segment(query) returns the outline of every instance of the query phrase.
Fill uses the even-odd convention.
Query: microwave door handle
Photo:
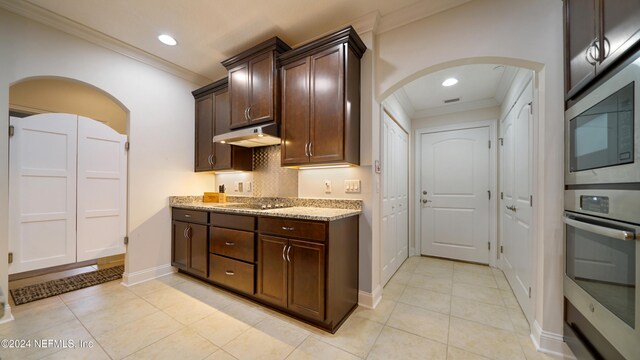
[[[563,219],[564,223],[573,227],[604,236],[610,237],[615,239],[628,241],[636,239],[636,234],[633,232],[615,229],[596,225],[576,220],[566,216],[564,216]]]

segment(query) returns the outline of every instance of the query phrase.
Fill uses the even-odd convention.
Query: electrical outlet
[[[252,183],[251,181],[247,181],[244,183],[245,185],[244,187],[246,192],[252,192]]]
[[[332,191],[331,185],[331,181],[326,179],[324,181],[324,192],[327,193],[331,193]]]
[[[234,183],[234,192],[238,192],[239,190],[239,182],[237,181],[235,182]]]
[[[244,193],[244,184],[241,180],[239,183],[238,181],[237,189],[238,187],[238,192],[242,193],[243,191]]]

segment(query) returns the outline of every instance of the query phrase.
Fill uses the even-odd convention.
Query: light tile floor
[[[489,359],[553,359],[536,351],[529,337],[529,327],[502,272],[489,267],[424,257],[412,257],[406,261],[385,288],[382,301],[375,310],[358,308],[334,335],[319,330],[181,274],[171,275],[127,288],[116,281],[11,308],[17,320],[0,325],[0,339],[31,340],[31,348],[12,349],[0,346],[0,359],[205,359],[209,360],[246,359]],[[36,346],[35,339],[72,340],[77,348],[53,343],[46,347]],[[94,343],[93,347],[78,348],[81,341]]]

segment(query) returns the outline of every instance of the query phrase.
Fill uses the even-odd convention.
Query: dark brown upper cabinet
[[[283,166],[293,166],[327,164],[350,164],[359,165],[360,149],[360,59],[367,48],[351,26],[342,30],[286,53],[280,56],[282,84],[282,134],[281,162]]]
[[[614,65],[622,62],[631,49],[640,39],[640,0],[564,0],[564,17],[565,99],[570,104],[572,99]]]
[[[277,66],[277,56],[291,48],[279,38],[275,37],[222,62],[228,71],[230,106],[230,129],[234,129],[272,121],[278,122],[279,104],[279,90]]]
[[[195,98],[195,172],[226,170],[235,170],[252,171],[252,149],[217,143],[213,143],[213,136],[229,132],[230,114],[228,80],[225,78],[197,90],[192,93]]]

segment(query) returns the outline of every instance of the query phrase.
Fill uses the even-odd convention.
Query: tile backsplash
[[[281,167],[281,145],[274,145],[272,146],[254,148],[253,161],[253,177],[254,181],[253,196],[262,197],[298,197],[298,170],[284,167]]]

